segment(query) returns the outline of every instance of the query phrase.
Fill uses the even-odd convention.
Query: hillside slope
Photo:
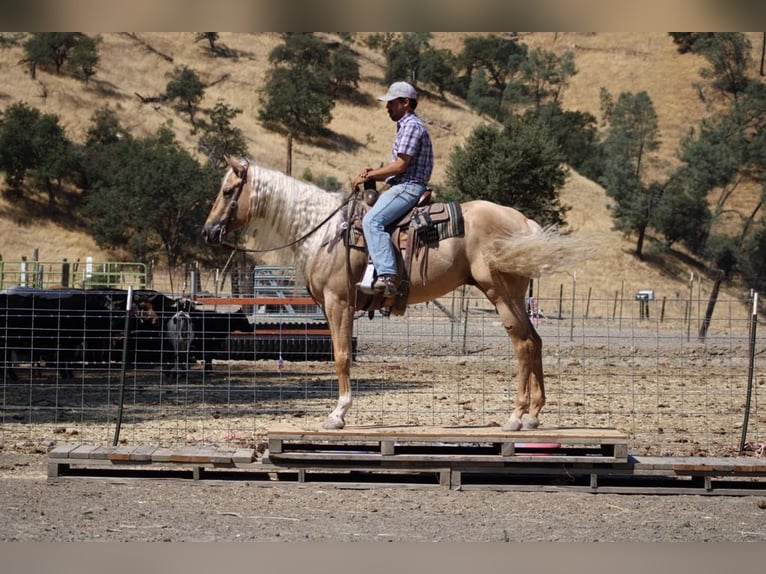
[[[282,136],[266,131],[258,123],[259,89],[268,65],[268,53],[281,40],[277,33],[242,34],[222,33],[220,40],[238,58],[212,58],[203,43],[195,43],[193,33],[102,34],[100,70],[88,87],[71,78],[40,71],[35,81],[19,63],[23,53],[20,47],[0,48],[0,65],[4,79],[0,92],[0,109],[18,100],[60,116],[70,138],[82,141],[94,109],[107,105],[118,113],[124,125],[139,136],[154,132],[162,123],[170,122],[183,145],[193,152],[195,141],[187,119],[168,106],[142,103],[138,96],[154,96],[163,92],[173,70],[179,66],[191,66],[209,86],[202,107],[210,110],[219,98],[243,111],[236,121],[246,135],[251,155],[258,162],[281,170],[284,166],[285,142]],[[675,162],[674,153],[681,136],[707,113],[698,92],[700,58],[679,55],[667,33],[527,33],[521,38],[531,46],[557,51],[574,50],[578,72],[564,94],[563,106],[599,115],[599,90],[604,85],[615,97],[622,91],[648,91],[658,113],[662,142],[660,157],[655,168],[659,174]],[[697,271],[674,259],[661,265],[639,261],[630,254],[634,242],[612,231],[604,189],[573,172],[561,192],[563,203],[572,207],[567,219],[575,233],[588,233],[599,237],[604,247],[597,257],[576,269],[577,288],[582,294],[591,288],[593,297],[613,298],[618,291],[628,296],[639,289],[653,289],[661,296],[687,292],[690,272]],[[376,165],[387,160],[393,126],[376,96],[382,93],[383,57],[356,43],[361,68],[363,104],[337,103],[329,129],[335,134],[330,143],[297,142],[294,148],[293,173],[298,177],[308,170],[315,176],[334,176],[346,184],[361,166]],[[99,260],[119,258],[120,254],[101,251],[84,231],[58,225],[43,218],[33,218],[19,208],[20,200],[0,193],[0,254],[6,261],[28,256],[38,247],[40,260],[77,259],[90,255]],[[431,128],[436,158],[434,183],[442,184],[450,154],[484,120],[472,113],[460,99],[425,94],[418,111]],[[465,33],[434,33],[434,45],[459,50]],[[571,275],[562,274],[540,281],[540,288],[558,294],[559,283],[569,285]],[[703,297],[710,283],[704,279],[700,285]]]

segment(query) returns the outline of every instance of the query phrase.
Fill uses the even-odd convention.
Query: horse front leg
[[[325,311],[331,333],[334,356],[334,362],[338,383],[338,400],[334,409],[323,422],[322,427],[328,430],[341,429],[345,427],[345,417],[352,405],[352,400],[350,378],[350,371],[352,355],[353,308],[342,301],[336,301],[331,304],[326,304]]]

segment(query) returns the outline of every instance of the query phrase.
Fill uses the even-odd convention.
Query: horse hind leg
[[[525,308],[523,295],[519,297],[500,297],[493,301],[500,316],[502,323],[512,342],[518,362],[518,370],[516,394],[513,412],[502,428],[510,431],[537,429],[539,423],[539,415],[545,403],[545,397],[542,362],[542,340],[530,321]]]

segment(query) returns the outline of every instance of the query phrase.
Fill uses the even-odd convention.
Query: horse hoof
[[[339,430],[344,428],[345,424],[343,420],[338,417],[335,417],[331,415],[322,423],[322,428],[326,430]]]
[[[519,431],[522,427],[522,421],[513,415],[512,415],[505,424],[500,428],[504,431]]]
[[[537,417],[529,416],[525,416],[523,420],[522,426],[523,430],[532,430],[538,428],[539,424],[539,421]]]

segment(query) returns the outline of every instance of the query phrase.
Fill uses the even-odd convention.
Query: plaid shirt
[[[420,118],[415,113],[408,113],[397,121],[397,133],[393,144],[391,161],[395,160],[399,154],[405,154],[411,157],[407,170],[403,173],[387,180],[391,183],[416,182],[423,185],[427,184],[431,176],[434,162],[432,145],[427,128]]]

